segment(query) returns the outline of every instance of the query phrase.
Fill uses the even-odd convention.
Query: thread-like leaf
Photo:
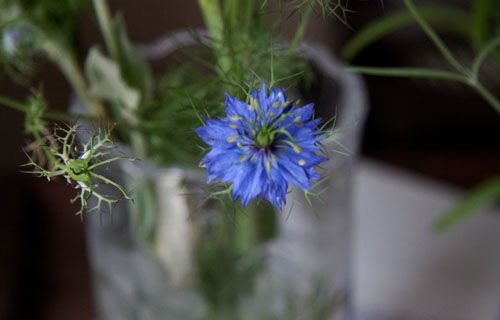
[[[500,177],[496,177],[481,184],[470,192],[470,193],[458,202],[452,209],[441,216],[436,222],[434,226],[436,230],[442,232],[448,230],[468,217],[478,212],[480,209],[492,204],[496,201],[500,200]]]

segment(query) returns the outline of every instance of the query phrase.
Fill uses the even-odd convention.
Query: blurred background
[[[91,293],[90,273],[86,253],[83,222],[70,213],[78,211],[68,202],[73,190],[62,182],[49,183],[22,173],[20,165],[27,162],[21,148],[26,145],[27,137],[23,135],[23,115],[2,106],[0,110],[0,134],[3,143],[0,160],[0,210],[2,219],[0,223],[0,319],[92,319],[94,314]],[[457,83],[393,78],[365,77],[370,99],[370,111],[363,140],[362,156],[405,169],[466,190],[486,178],[500,174],[500,117],[472,89]],[[147,43],[172,30],[201,26],[201,19],[195,0],[143,0],[109,0],[110,6],[124,15],[130,37],[136,43]],[[353,59],[352,64],[372,66],[422,66],[439,68],[444,64],[434,47],[422,31],[415,26],[402,29],[371,46]],[[357,29],[380,16],[401,7],[400,1],[384,0],[384,6],[377,0],[351,1],[350,8],[356,12],[350,15],[349,28],[335,19],[314,19],[306,37],[313,42],[320,42],[337,53]],[[71,95],[69,87],[61,74],[48,63],[42,62],[33,83],[42,82],[50,106],[65,109]],[[81,54],[85,54],[90,45],[99,41],[96,22],[88,11],[80,16]],[[30,90],[15,84],[0,69],[0,92],[23,99]],[[460,58],[471,59],[473,52],[464,40],[446,32],[443,37]],[[485,64],[483,76],[486,84],[500,96],[500,70],[494,64]],[[452,3],[467,9],[471,6],[469,1],[450,0],[431,3]]]

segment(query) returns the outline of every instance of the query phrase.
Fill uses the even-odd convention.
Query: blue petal
[[[263,191],[264,197],[276,207],[281,209],[286,200],[286,195],[288,188],[288,183],[286,179],[282,176],[279,169],[275,166],[269,171],[268,176],[269,181]]]
[[[232,152],[229,152],[225,149],[220,149],[216,148],[218,149],[213,149],[203,158],[202,163],[207,167],[208,173],[208,184],[214,180],[229,181],[231,178],[231,169],[240,162],[240,155],[236,150]]]
[[[206,126],[195,129],[198,134],[213,149],[202,159],[208,170],[209,182],[215,180],[232,183],[232,197],[241,201],[244,206],[257,197],[267,200],[277,208],[281,208],[285,202],[289,184],[292,184],[302,189],[310,189],[313,181],[319,179],[320,175],[316,172],[315,167],[328,159],[317,152],[321,149],[319,142],[323,137],[318,127],[321,119],[313,119],[314,113],[314,104],[308,104],[302,107],[291,104],[286,105],[285,90],[273,87],[268,93],[265,83],[263,81],[259,90],[252,89],[250,95],[258,104],[257,108],[252,109],[250,105],[226,94],[226,118],[222,120],[207,120]],[[260,149],[255,146],[255,136],[262,127],[287,130],[286,134],[278,132],[272,145],[269,149]]]
[[[267,88],[264,81],[261,84],[261,88],[258,93],[258,101],[263,112],[267,113],[268,111],[267,91]]]
[[[243,199],[247,190],[247,182],[255,168],[255,166],[249,161],[245,161],[238,166],[233,179],[232,192],[232,196],[234,200],[239,198]]]
[[[252,111],[249,104],[245,103],[230,95],[226,93],[226,111],[228,118],[235,119],[238,117],[250,121],[254,121],[256,116],[255,111]]]
[[[314,113],[314,104],[312,103],[299,107],[294,110],[296,111],[295,114],[296,117],[300,117],[300,120],[301,122],[305,122],[312,118],[312,117]]]
[[[278,160],[281,173],[285,179],[296,186],[301,189],[305,189],[307,190],[311,188],[311,185],[308,176],[304,170],[304,168],[299,165],[294,163],[286,158],[282,158]]]
[[[263,187],[265,187],[265,174],[262,165],[257,164],[255,167],[255,170],[250,178],[246,183],[246,192],[242,195],[241,200],[244,207],[252,200],[260,194],[261,194]]]

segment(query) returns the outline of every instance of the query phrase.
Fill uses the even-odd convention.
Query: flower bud
[[[34,49],[34,38],[33,33],[30,27],[26,25],[19,25],[15,26],[10,26],[3,30],[2,37],[1,47],[5,54],[12,56],[24,55],[32,53]]]

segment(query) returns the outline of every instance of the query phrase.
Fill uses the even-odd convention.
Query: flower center
[[[80,182],[89,183],[91,178],[88,169],[88,164],[86,160],[82,159],[75,159],[70,161],[67,165],[67,169],[66,169],[69,176],[74,180]]]
[[[267,148],[273,143],[275,135],[275,132],[271,129],[263,127],[258,133],[255,142],[258,148]]]

